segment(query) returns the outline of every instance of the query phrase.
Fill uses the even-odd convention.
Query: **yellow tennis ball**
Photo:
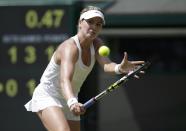
[[[98,52],[100,56],[104,56],[104,57],[109,55],[110,54],[110,50],[109,47],[108,47],[104,45],[100,47],[98,51]]]

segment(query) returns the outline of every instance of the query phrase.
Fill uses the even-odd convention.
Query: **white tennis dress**
[[[60,81],[60,65],[56,64],[54,60],[54,55],[53,55],[50,61],[41,78],[40,81],[39,85],[36,87],[33,93],[32,99],[29,102],[25,104],[25,109],[26,107],[27,111],[37,112],[46,108],[46,107],[55,106],[62,107],[67,119],[70,120],[80,120],[80,117],[73,115],[72,111],[71,113],[70,111],[63,96],[61,92]],[[79,54],[79,56],[77,61],[75,65],[74,75],[72,81],[72,85],[75,96],[77,97],[81,87],[86,78],[91,71],[94,65],[95,61],[95,52],[93,44],[91,46],[91,62],[90,66],[87,66],[83,64],[81,56],[82,52],[78,37],[77,38],[77,35],[71,38],[74,39],[74,40],[78,48]]]

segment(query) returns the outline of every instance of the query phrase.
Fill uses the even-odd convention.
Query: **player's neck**
[[[80,44],[82,48],[87,49],[85,48],[89,49],[91,44],[92,44],[92,39],[90,39],[86,37],[81,34],[77,34],[79,41]]]

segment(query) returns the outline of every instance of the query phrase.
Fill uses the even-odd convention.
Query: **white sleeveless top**
[[[95,63],[95,50],[93,45],[92,43],[90,48],[91,52],[91,64],[88,66],[85,65],[82,60],[82,50],[79,41],[78,37],[77,35],[71,38],[74,39],[74,40],[78,48],[79,54],[78,60],[77,61],[75,65],[74,73],[72,81],[72,87],[75,94],[73,95],[77,96],[79,92],[81,87],[88,75],[91,71]],[[53,55],[49,63],[42,76],[40,80],[40,84],[41,83],[45,84],[50,83],[51,88],[58,90],[60,90],[60,65],[56,64],[54,60],[54,55]]]

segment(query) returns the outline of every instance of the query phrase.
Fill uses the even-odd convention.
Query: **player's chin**
[[[88,33],[87,36],[91,39],[93,40],[94,39],[97,37],[97,34],[93,33]]]

